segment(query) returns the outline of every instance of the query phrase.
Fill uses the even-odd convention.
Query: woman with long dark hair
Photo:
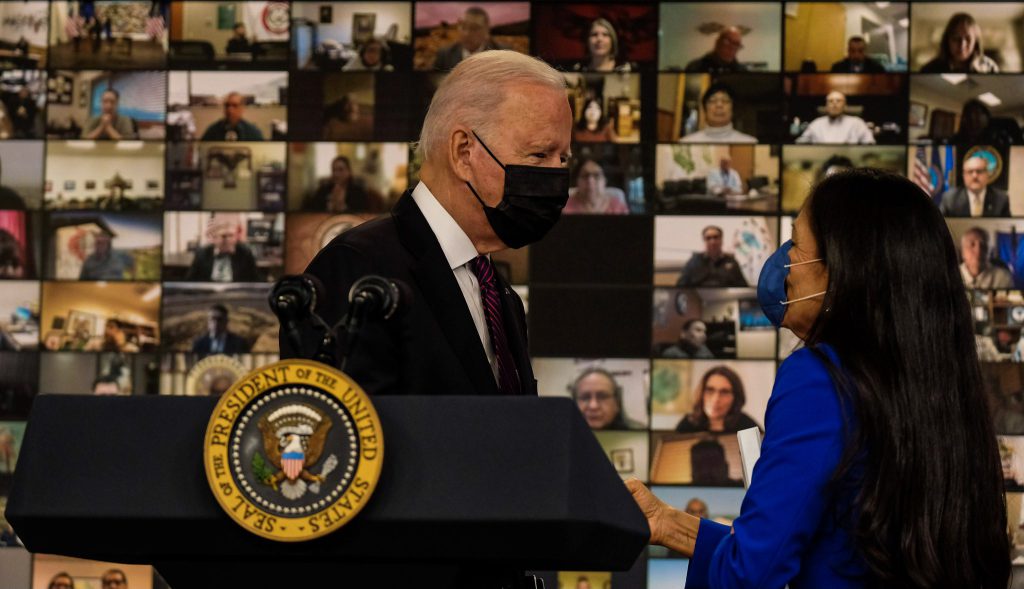
[[[953,242],[939,209],[908,179],[875,170],[859,169],[832,174],[818,184],[794,223],[793,238],[766,262],[758,284],[759,301],[773,323],[790,328],[806,344],[781,364],[766,414],[764,441],[741,512],[731,528],[691,516],[660,501],[635,479],[627,483],[649,521],[652,541],[691,556],[686,587],[852,587],[1006,589],[1010,576],[1009,546],[1000,457],[983,390],[970,313]]]
[[[702,377],[698,386],[692,411],[682,419],[676,427],[676,431],[681,433],[704,432],[736,432],[740,430],[759,426],[751,417],[742,411],[746,399],[744,386],[741,377],[733,370],[723,364],[707,370]]]
[[[346,156],[338,155],[331,161],[331,178],[322,184],[304,200],[302,209],[307,210],[325,211],[333,213],[377,213],[383,209],[381,197],[373,191],[367,188],[363,182],[354,175],[350,160]]]

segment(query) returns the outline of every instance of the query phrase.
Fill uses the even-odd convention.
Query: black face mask
[[[487,219],[495,233],[507,246],[517,249],[541,239],[556,223],[568,199],[569,181],[569,171],[564,168],[556,168],[520,165],[504,165],[494,155],[474,131],[474,135],[487,152],[505,172],[505,179],[502,200],[495,208],[487,206],[468,180],[467,185],[483,208]]]

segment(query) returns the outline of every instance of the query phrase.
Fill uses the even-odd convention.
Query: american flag
[[[68,18],[65,24],[65,34],[69,39],[73,39],[82,35],[83,34],[84,20],[81,16],[76,15]]]
[[[934,197],[936,186],[932,181],[931,172],[927,157],[926,151],[924,146],[917,146],[913,165],[912,180],[928,195]]]
[[[163,36],[165,32],[165,26],[163,16],[147,17],[146,28],[146,34],[151,38],[155,40],[160,40]]]

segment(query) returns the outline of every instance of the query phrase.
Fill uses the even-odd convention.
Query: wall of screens
[[[642,478],[673,505],[726,522],[738,515],[743,493],[733,429],[762,423],[777,365],[799,343],[789,331],[775,331],[756,305],[756,278],[766,257],[790,235],[792,221],[815,181],[837,169],[869,165],[908,175],[940,204],[962,255],[962,271],[973,304],[979,350],[1003,456],[1014,557],[1024,563],[1024,171],[1024,65],[1019,34],[1024,8],[1021,3],[779,2],[627,3],[481,2],[59,1],[0,2],[0,509],[6,501],[32,399],[39,394],[217,395],[240,371],[277,359],[277,326],[265,298],[276,277],[300,271],[333,236],[386,211],[417,179],[418,161],[411,148],[430,99],[446,70],[478,48],[506,48],[539,56],[563,71],[574,116],[571,201],[561,222],[542,243],[494,258],[528,303],[532,350],[542,395],[573,396],[620,474]],[[556,587],[675,587],[686,573],[686,560],[652,547],[628,573],[553,571],[546,581]],[[15,572],[16,586],[46,587],[57,572],[97,581],[109,566],[0,549],[0,569]],[[163,586],[151,570],[123,568],[134,587]],[[714,407],[704,392],[731,389],[734,405]],[[0,517],[0,544],[16,544],[7,522]]]

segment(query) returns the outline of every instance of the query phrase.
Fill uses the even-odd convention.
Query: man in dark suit
[[[449,71],[464,59],[482,51],[508,48],[493,41],[490,36],[490,25],[489,16],[485,10],[475,6],[467,9],[459,23],[459,41],[447,47],[438,50],[436,54],[434,68],[439,71]]]
[[[700,57],[689,62],[684,69],[688,73],[704,72],[714,74],[741,72],[747,71],[747,67],[738,60],[738,52],[743,48],[742,39],[742,32],[738,27],[730,26],[721,30],[718,35],[713,50]]]
[[[945,216],[954,217],[1011,217],[1008,194],[995,186],[989,186],[990,178],[987,160],[979,156],[973,156],[964,160],[962,165],[963,185],[946,191],[941,197],[940,210]]]
[[[866,55],[867,44],[864,38],[859,36],[854,36],[849,39],[848,44],[848,54],[846,58],[833,64],[831,68],[831,73],[886,73],[885,67],[878,61]]]
[[[539,60],[510,51],[488,51],[465,60],[447,76],[434,97],[424,121],[419,147],[424,157],[419,184],[401,197],[390,214],[351,229],[333,240],[313,260],[306,271],[322,280],[327,292],[316,311],[331,325],[348,311],[347,295],[352,284],[363,275],[376,274],[408,283],[413,299],[402,314],[387,321],[372,321],[365,324],[354,352],[349,357],[345,370],[370,394],[537,394],[528,352],[525,314],[522,301],[492,266],[488,254],[538,241],[557,220],[568,196],[568,172],[565,166],[570,148],[572,119],[561,75]],[[312,353],[318,336],[309,324],[304,329],[305,355]],[[285,337],[281,337],[282,356],[297,355]],[[522,72],[510,82],[501,74],[510,68]],[[479,87],[492,90],[481,96]]]
[[[229,311],[223,304],[213,304],[209,309],[207,319],[207,332],[195,339],[192,345],[191,352],[201,357],[213,354],[240,354],[249,352],[249,345],[244,339],[228,330]]]
[[[190,281],[241,282],[250,282],[263,280],[257,266],[254,254],[248,246],[238,242],[241,229],[240,221],[234,215],[213,215],[207,226],[207,237],[210,243],[196,251],[186,277]]]

